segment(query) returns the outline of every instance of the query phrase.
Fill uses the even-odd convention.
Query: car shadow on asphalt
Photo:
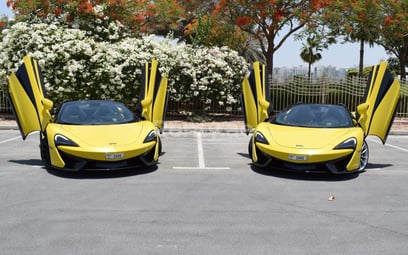
[[[340,174],[322,173],[314,173],[296,172],[270,168],[257,166],[252,164],[249,164],[252,171],[258,174],[268,176],[287,179],[291,179],[309,181],[324,181],[331,182],[346,181],[354,179],[359,176],[359,173]]]
[[[386,164],[372,163],[368,163],[366,169],[366,170],[375,169],[379,170],[389,167],[394,166],[391,164]]]
[[[253,172],[263,175],[276,177],[281,178],[301,180],[329,181],[344,181],[351,180],[358,177],[360,174],[364,174],[366,172],[361,172],[345,174],[318,173],[311,173],[297,172],[278,169],[274,169],[269,167],[261,167],[250,163],[248,164]],[[381,170],[393,166],[392,164],[368,163],[366,167],[366,171],[373,170]],[[237,153],[241,156],[250,159],[249,153]]]
[[[137,167],[128,169],[116,170],[109,170],[87,171],[73,171],[61,170],[50,168],[45,167],[40,159],[28,159],[26,160],[9,160],[9,162],[23,165],[32,166],[32,167],[46,171],[50,174],[59,177],[63,178],[76,179],[98,179],[119,178],[133,176],[149,174],[154,172],[159,168],[156,165],[150,166]]]
[[[113,170],[109,170],[87,171],[67,171],[55,169],[47,169],[44,167],[45,170],[50,174],[58,177],[70,179],[108,179],[128,177],[133,176],[149,174],[154,172],[159,168],[156,166],[150,166],[148,167],[138,167],[129,169]]]

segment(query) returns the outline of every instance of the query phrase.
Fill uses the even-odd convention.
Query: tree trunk
[[[267,75],[270,79],[270,83],[272,81],[273,73],[273,59],[274,51],[269,49],[268,50],[266,53],[266,63]]]
[[[362,77],[363,76],[364,60],[364,41],[362,38],[360,41],[360,50],[359,67],[359,74],[358,72],[359,77]]]

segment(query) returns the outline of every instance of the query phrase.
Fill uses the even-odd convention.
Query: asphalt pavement
[[[385,146],[377,139],[369,136],[370,162],[365,173],[342,176],[318,174],[295,174],[257,168],[251,165],[247,150],[249,137],[240,132],[199,132],[195,130],[180,132],[164,132],[162,136],[163,152],[158,167],[134,169],[127,171],[69,173],[45,170],[40,161],[38,134],[30,135],[25,142],[21,140],[18,130],[0,130],[0,254],[223,254],[406,254],[408,250],[408,161],[406,157],[408,150],[408,136],[391,135]]]

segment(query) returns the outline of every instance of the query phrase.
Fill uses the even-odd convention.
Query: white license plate
[[[109,153],[105,154],[105,159],[119,159],[124,158],[124,153]]]
[[[288,156],[289,160],[304,161],[308,160],[307,159],[307,156],[305,155],[290,155]]]

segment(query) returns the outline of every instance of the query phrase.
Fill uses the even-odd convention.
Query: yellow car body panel
[[[36,61],[27,56],[23,58],[24,63],[16,72],[11,73],[9,80],[9,95],[15,116],[20,129],[21,134],[24,140],[30,132],[40,131],[44,131],[51,117],[49,110],[52,108],[52,101],[46,99],[41,72]]]
[[[257,112],[257,105],[255,100],[255,96],[253,94],[249,81],[247,77],[245,77],[243,82],[242,85],[243,96],[242,100],[242,104],[244,105],[245,127],[246,132],[249,133],[250,130],[256,127],[258,123],[257,118],[257,114],[253,114]]]
[[[164,119],[166,111],[168,98],[168,90],[167,92],[168,82],[167,77],[162,76],[158,68],[158,63],[156,60],[152,60],[151,64],[147,63],[144,68],[142,74],[143,79],[141,91],[141,116],[145,119],[150,121],[161,130],[164,126]]]
[[[77,147],[73,146],[59,146],[58,149],[66,153],[77,157],[86,158],[92,160],[106,160],[105,156],[108,153],[124,152],[123,158],[113,158],[108,160],[113,161],[117,161],[132,158],[147,152],[151,150],[155,144],[155,142],[143,143],[144,139],[150,131],[155,129],[154,125],[150,122],[146,121],[135,122],[135,123],[112,125],[103,125],[97,126],[87,125],[79,126],[75,125],[51,124],[47,131],[50,136],[58,134],[62,134],[80,146]]]
[[[357,111],[360,115],[358,122],[364,130],[365,135],[373,135],[378,137],[384,143],[385,143],[398,106],[400,95],[400,84],[397,78],[395,80],[384,61],[379,65],[373,66],[373,67],[364,96],[363,103],[357,107]]]
[[[292,125],[289,116],[295,116],[288,113],[282,117],[282,123],[270,122],[264,118],[269,116],[271,102],[265,88],[262,68],[255,64],[249,77],[244,77],[242,84],[242,102],[245,119],[245,126],[247,134],[253,129],[253,134],[248,148],[252,160],[255,164],[268,165],[278,165],[292,169],[307,170],[309,165],[311,169],[325,168],[334,173],[360,171],[364,169],[368,161],[368,149],[365,139],[368,135],[375,135],[385,143],[398,106],[400,94],[400,85],[398,80],[394,78],[384,62],[373,67],[362,102],[355,111],[349,113],[349,125],[334,124],[325,126],[321,124],[314,124],[310,126],[302,123],[296,124],[296,119],[305,118],[298,114]],[[333,106],[324,105],[328,109]]]
[[[128,122],[114,123],[93,122],[97,115],[94,111],[92,116],[86,115],[90,124],[84,124],[79,121],[80,116],[74,121],[57,120],[58,112],[61,106],[57,108],[56,117],[50,114],[54,103],[46,97],[46,93],[40,68],[36,60],[26,55],[23,63],[15,73],[11,73],[9,80],[9,96],[23,139],[32,132],[40,131],[40,138],[41,158],[47,166],[59,169],[74,170],[86,169],[88,165],[92,165],[93,169],[120,169],[133,167],[139,165],[151,165],[157,163],[161,150],[161,143],[159,137],[159,133],[163,127],[168,98],[167,87],[167,77],[162,77],[158,69],[158,62],[154,59],[151,64],[146,63],[143,91],[140,99],[143,108],[135,118],[132,113],[127,113],[130,118]],[[64,142],[56,143],[56,136],[61,137]],[[98,104],[97,100],[88,100],[93,103]],[[100,113],[108,112],[100,109]],[[63,102],[62,107],[68,103]],[[120,107],[115,109],[120,111]]]
[[[269,88],[266,79],[265,71],[266,67],[258,62],[254,62],[252,71],[248,77],[244,77],[242,84],[242,102],[244,111],[245,123],[245,127],[247,134],[260,123],[264,121],[269,118],[270,101],[269,96]]]
[[[51,165],[58,168],[65,168],[66,164],[61,156],[61,153],[80,159],[85,159],[89,161],[109,162],[122,161],[137,157],[142,156],[154,149],[154,161],[158,160],[159,153],[156,145],[156,141],[144,142],[144,138],[154,129],[158,137],[158,131],[154,125],[148,121],[140,121],[134,123],[111,125],[69,125],[50,123],[47,129]],[[62,134],[79,146],[55,145],[55,135]],[[109,155],[120,155],[120,157],[106,157]]]
[[[295,127],[291,127],[273,124],[264,122],[259,124],[253,133],[261,132],[267,140],[269,144],[257,143],[254,144],[261,152],[281,161],[289,162],[297,164],[308,164],[323,163],[346,157],[351,155],[351,159],[346,168],[347,171],[355,171],[359,166],[360,155],[361,151],[358,149],[335,149],[336,146],[351,137],[356,138],[357,142],[356,148],[361,148],[364,140],[364,135],[360,127],[342,128],[329,128],[325,129],[319,128]],[[253,149],[252,152],[256,153],[257,150]],[[257,162],[257,156],[251,158],[256,158],[255,163]]]

